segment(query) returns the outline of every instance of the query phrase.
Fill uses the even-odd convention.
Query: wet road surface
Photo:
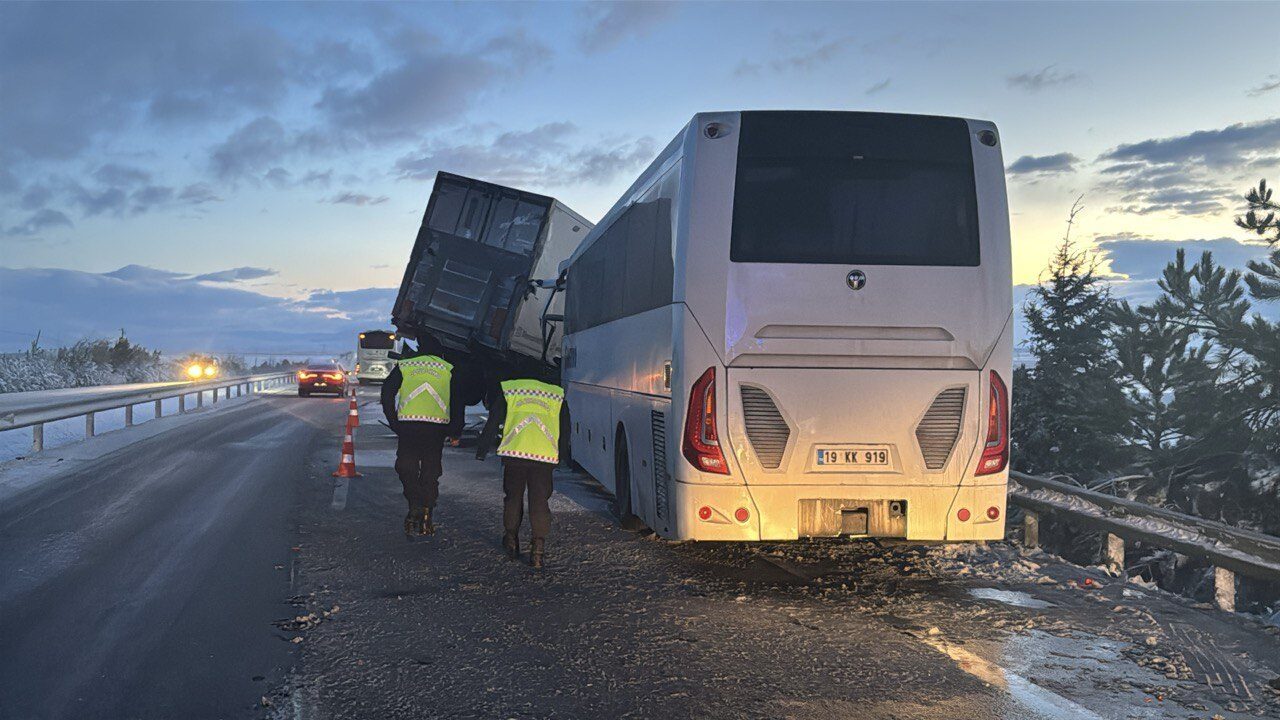
[[[7,718],[242,717],[255,715],[262,695],[291,668],[293,647],[270,623],[287,614],[298,499],[305,480],[305,460],[341,421],[346,405],[338,400],[301,401],[280,393],[231,403],[202,418],[188,417],[155,421],[176,427],[94,459],[57,458],[118,440],[126,431],[46,453],[38,462],[53,466],[47,478],[0,502],[0,716]]]
[[[467,449],[447,450],[436,537],[408,542],[401,533],[404,502],[392,469],[394,442],[369,404],[357,440],[357,464],[364,478],[325,484],[328,457],[315,464],[313,485],[334,487],[305,497],[300,522],[300,616],[307,618],[297,672],[272,698],[278,717],[654,717],[1083,718],[1248,717],[1280,714],[1280,703],[1265,683],[1280,675],[1280,640],[1275,629],[1115,580],[1038,553],[1025,556],[1013,545],[882,548],[865,542],[748,545],[668,542],[620,529],[608,514],[608,498],[593,481],[571,472],[558,471],[548,569],[540,573],[500,555],[500,466],[495,458],[480,464]]]
[[[988,546],[883,547],[859,541],[752,545],[668,542],[620,529],[608,514],[608,498],[591,479],[558,471],[548,569],[540,573],[500,555],[500,465],[474,461],[469,450],[447,450],[436,537],[409,542],[400,531],[405,505],[392,469],[394,440],[381,424],[373,393],[364,388],[355,455],[362,479],[333,480],[346,404],[340,400],[259,398],[151,436],[6,495],[0,468],[0,718],[118,717],[161,718],[550,718],[554,717],[773,718],[1187,718],[1280,717],[1280,696],[1267,685],[1280,675],[1280,632],[1247,617],[1233,616],[1006,544]]]

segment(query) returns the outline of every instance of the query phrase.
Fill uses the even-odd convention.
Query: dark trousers
[[[551,516],[549,502],[553,489],[553,477],[554,465],[535,461],[504,457],[503,485],[504,489],[504,528],[507,534],[518,534],[523,516],[524,497],[527,490],[532,539],[545,539],[549,534]]]
[[[401,422],[397,429],[398,441],[395,468],[403,487],[403,493],[411,508],[435,508],[439,493],[439,479],[442,474],[441,458],[446,426],[442,424],[418,422]]]

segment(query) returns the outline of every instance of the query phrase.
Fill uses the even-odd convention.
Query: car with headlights
[[[347,375],[344,369],[336,363],[315,363],[307,366],[297,372],[298,392],[299,397],[306,397],[314,393],[333,393],[339,396],[343,395],[347,390]]]
[[[217,358],[205,356],[192,356],[183,363],[183,372],[188,380],[195,381],[216,379],[220,374],[220,368]]]

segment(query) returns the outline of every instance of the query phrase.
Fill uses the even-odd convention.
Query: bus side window
[[[624,298],[622,316],[633,315],[655,307],[652,296],[653,252],[656,230],[656,201],[652,199],[635,204],[626,212],[627,228],[626,276],[624,283]]]

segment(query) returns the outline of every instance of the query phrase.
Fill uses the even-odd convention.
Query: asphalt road
[[[291,668],[293,647],[271,623],[289,616],[298,499],[307,480],[306,460],[342,421],[346,403],[338,400],[306,400],[277,394],[227,405],[207,417],[173,419],[174,427],[94,460],[82,460],[0,503],[0,715],[7,718],[252,717],[263,694]]]
[[[392,470],[394,439],[367,419],[355,442],[362,479],[326,482],[324,460],[315,464],[313,486],[333,489],[305,495],[300,516],[300,594],[305,597],[298,669],[271,697],[277,718],[550,718],[554,717],[767,718],[1206,718],[1280,715],[1280,696],[1266,685],[1280,674],[1280,629],[1112,579],[1099,569],[1081,569],[1039,552],[1025,556],[1013,545],[882,548],[864,541],[763,545],[672,543],[620,529],[608,513],[608,499],[590,478],[558,471],[548,569],[539,573],[500,554],[500,468],[496,457],[480,464],[467,449],[447,450],[436,537],[407,542],[400,531],[405,504]]]
[[[5,495],[6,467],[0,470],[0,718],[550,718],[555,717],[1188,718],[1280,716],[1280,695],[1267,687],[1280,673],[1280,630],[1234,616],[1007,545],[882,548],[862,541],[760,545],[672,543],[620,529],[608,515],[608,499],[589,478],[558,471],[548,568],[541,573],[501,557],[499,464],[475,461],[467,449],[447,450],[436,537],[408,542],[400,531],[405,505],[392,469],[394,440],[378,422],[373,393],[364,388],[355,457],[363,477],[343,482],[332,477],[346,405],[341,401],[274,396],[221,407],[212,415],[108,434],[83,446],[145,431],[150,436],[91,461],[22,460],[55,468],[51,478]]]

